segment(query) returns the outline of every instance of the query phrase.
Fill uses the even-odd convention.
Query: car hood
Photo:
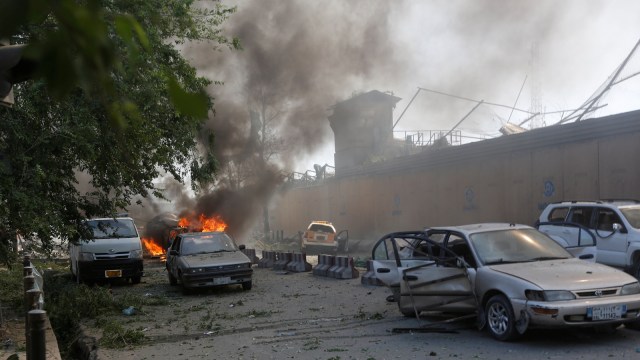
[[[546,290],[575,290],[597,288],[605,288],[625,285],[637,281],[632,276],[614,268],[600,264],[576,259],[565,259],[559,260],[540,261],[510,264],[494,265],[489,266],[492,270],[520,278],[530,282]]]
[[[225,252],[202,254],[182,256],[182,261],[189,267],[196,267],[219,266],[229,265],[241,263],[249,263],[250,259],[245,254],[240,251],[234,251],[230,252]]]

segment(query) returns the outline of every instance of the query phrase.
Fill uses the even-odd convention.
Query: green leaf
[[[207,118],[209,99],[204,91],[192,92],[185,91],[183,88],[173,76],[169,78],[168,88],[170,97],[177,110],[181,113],[185,115],[197,118]]]

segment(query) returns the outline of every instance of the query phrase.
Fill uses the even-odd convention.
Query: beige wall
[[[532,224],[547,203],[557,201],[615,198],[640,199],[640,159],[640,125],[636,131],[611,135],[588,132],[577,141],[565,141],[562,137],[554,144],[544,141],[551,133],[535,133],[517,138],[512,146],[507,139],[485,144],[470,144],[460,149],[445,149],[436,155],[448,159],[435,161],[427,155],[408,160],[390,160],[369,170],[365,169],[340,177],[326,180],[322,185],[293,188],[273,205],[273,229],[285,229],[285,234],[292,234],[305,228],[311,220],[330,220],[340,229],[348,229],[352,238],[373,241],[388,232],[420,229],[428,226],[455,225],[478,222],[501,221]],[[455,156],[446,156],[457,151]],[[394,161],[403,164],[395,166]]]

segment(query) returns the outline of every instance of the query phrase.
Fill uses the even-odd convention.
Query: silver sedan
[[[637,327],[640,320],[640,285],[634,277],[610,267],[577,259],[545,234],[529,226],[500,223],[486,223],[461,226],[432,228],[421,231],[388,233],[375,244],[372,252],[373,266],[377,278],[391,288],[400,310],[405,316],[417,316],[424,311],[457,312],[477,313],[480,328],[487,328],[493,337],[500,341],[514,340],[531,327],[559,327],[588,326],[614,329],[624,322],[630,327]]]

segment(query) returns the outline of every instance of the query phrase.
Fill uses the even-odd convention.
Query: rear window
[[[320,224],[311,224],[308,230],[310,231],[328,233],[334,233],[335,231],[331,226]]]

